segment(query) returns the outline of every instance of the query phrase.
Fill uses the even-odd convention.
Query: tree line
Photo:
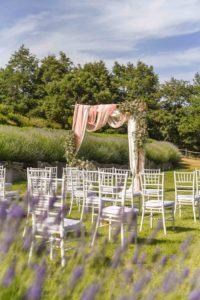
[[[0,124],[13,124],[8,118],[15,120],[21,116],[31,119],[37,118],[46,120],[51,124],[58,124],[63,128],[67,129],[71,128],[74,105],[75,103],[90,104],[96,104],[119,103],[126,100],[132,101],[141,97],[147,104],[148,108],[148,123],[149,137],[158,140],[166,140],[174,143],[180,147],[186,147],[190,149],[200,150],[200,74],[196,73],[192,83],[187,81],[172,78],[164,83],[160,84],[158,75],[154,71],[153,67],[139,61],[135,65],[131,63],[121,64],[114,62],[112,69],[108,70],[104,62],[99,61],[82,65],[75,65],[71,60],[64,52],[60,52],[58,56],[52,54],[47,56],[40,60],[36,56],[31,53],[29,49],[22,45],[19,49],[12,54],[6,66],[0,69]],[[125,132],[127,128],[123,127],[118,132]],[[112,130],[107,128],[105,130]]]

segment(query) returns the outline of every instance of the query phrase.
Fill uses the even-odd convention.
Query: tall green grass
[[[86,135],[85,139],[80,149],[79,156],[83,156],[89,160],[93,160],[99,163],[116,164],[129,164],[128,142],[127,135],[98,135],[94,135]],[[156,165],[159,165],[160,167],[164,167],[167,165],[175,166],[180,162],[181,156],[176,146],[168,142],[153,142],[151,141],[145,145],[145,153],[147,160]]]
[[[60,161],[65,161],[64,157],[65,149],[65,142],[66,131],[64,130],[43,129],[37,128],[20,128],[12,126],[0,126],[0,161],[32,162],[43,161],[47,162]],[[83,157],[88,160],[103,164],[111,164],[128,165],[129,161],[128,146],[128,142],[127,135],[90,134],[86,134],[82,145],[78,154],[79,158]],[[149,142],[145,148],[147,159],[157,165],[170,164],[174,166],[180,161],[180,154],[177,149],[173,144],[166,142]]]
[[[64,145],[65,131],[59,130],[44,129],[26,128],[17,128],[9,126],[0,126],[0,160],[3,161],[31,162],[42,161],[50,162],[53,161],[64,161]]]

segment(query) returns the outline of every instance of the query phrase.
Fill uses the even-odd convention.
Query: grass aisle
[[[60,266],[60,258],[59,253],[56,253],[54,262],[50,261],[46,250],[41,251],[33,260],[34,264],[28,269],[26,265],[27,259],[27,251],[21,250],[23,242],[20,232],[15,241],[5,255],[1,255],[1,280],[3,280],[8,269],[12,264],[13,259],[16,255],[17,260],[15,274],[16,274],[8,288],[3,283],[0,292],[0,299],[21,299],[29,287],[33,286],[37,270],[35,263],[41,264],[41,258],[45,258],[48,263],[45,275],[44,286],[42,295],[42,299],[94,299],[95,294],[97,299],[128,299],[126,298],[119,298],[123,295],[128,295],[133,299],[187,299],[192,289],[199,289],[200,242],[199,238],[200,234],[200,221],[193,222],[192,208],[183,208],[182,218],[176,217],[176,227],[175,232],[172,230],[171,221],[167,222],[167,236],[165,237],[162,229],[150,240],[146,239],[155,231],[150,230],[149,225],[149,219],[145,220],[142,233],[138,232],[138,244],[131,243],[125,251],[121,251],[119,242],[107,242],[108,231],[105,227],[99,230],[99,237],[93,249],[89,246],[91,238],[92,227],[90,214],[86,217],[84,222],[86,226],[86,237],[84,245],[80,246],[78,251],[72,251],[66,252],[67,264],[63,270]],[[172,171],[165,172],[165,198],[168,200],[174,200],[174,180]],[[200,161],[187,159],[183,161],[181,169],[191,170],[200,165]],[[14,183],[14,189],[19,189],[23,193],[26,191],[26,182]],[[79,218],[80,214],[75,208],[72,214],[72,218]],[[21,224],[21,232],[25,224]],[[86,298],[81,298],[84,292]],[[137,223],[140,224],[140,216]],[[156,229],[156,220],[154,226]]]

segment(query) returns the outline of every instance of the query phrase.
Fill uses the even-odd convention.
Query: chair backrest
[[[95,196],[99,196],[99,171],[92,171],[86,170],[88,171],[84,171],[84,189],[85,197],[90,197],[90,196],[95,194]]]
[[[195,196],[195,172],[180,172],[174,171],[174,175],[175,191],[175,197],[179,196],[180,195],[188,195]]]
[[[66,195],[66,191],[65,189],[66,185],[65,178],[59,179],[53,179],[45,177],[45,178],[42,177],[38,178],[30,176],[29,181],[30,179],[30,190],[31,212],[33,216],[33,226],[37,225],[37,226],[44,223],[46,218],[54,218],[57,225],[61,224],[63,217],[63,213],[64,203]],[[61,191],[59,191],[60,195],[57,191],[53,196],[51,191],[54,187],[56,180],[62,183]],[[43,231],[43,226],[40,231]]]
[[[72,168],[74,169],[70,169],[64,174],[66,175],[62,175],[66,178],[66,187],[67,193],[73,193],[78,190],[81,191],[79,190],[83,191],[84,189],[84,171],[82,170],[76,169],[78,168]]]
[[[126,197],[127,181],[128,174],[127,173],[121,174],[115,173],[99,172],[99,193],[100,199],[105,199],[108,201],[114,201],[115,204],[124,207],[125,197]]]
[[[51,177],[53,178],[57,178],[57,167],[45,167],[45,171],[46,170],[51,172]]]
[[[150,200],[155,200],[164,201],[164,173],[142,173],[140,174],[141,190],[142,194],[143,202]]]
[[[161,170],[159,169],[144,169],[143,173],[151,174],[154,173],[152,174],[157,173],[155,174],[159,173],[157,174],[161,173]]]
[[[78,170],[78,168],[76,167],[66,167],[64,168],[63,169],[63,175],[62,173],[63,176],[68,175],[70,174],[72,170]]]
[[[196,181],[196,195],[198,195],[199,197],[200,193],[200,170],[197,170],[196,168],[195,173],[196,177],[195,175]]]
[[[115,168],[113,167],[108,168],[110,167],[106,168],[98,168],[98,171],[101,172],[106,172],[111,173],[115,172]]]

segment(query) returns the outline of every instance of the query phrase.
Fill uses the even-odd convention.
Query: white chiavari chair
[[[196,177],[198,173],[192,172],[176,172],[175,170],[174,174],[175,192],[175,213],[178,205],[179,211],[179,215],[181,218],[181,212],[182,206],[192,206],[194,220],[196,223],[196,207],[198,204],[199,214],[199,218],[200,216],[200,197],[195,193],[198,193],[197,181]]]
[[[99,199],[99,171],[90,171],[86,170],[88,171],[84,171],[84,192],[83,203],[82,207],[81,220],[83,219],[83,216],[85,212],[85,210],[89,210],[91,207],[92,213],[92,223],[94,222],[94,218],[95,214],[97,214],[99,210],[99,204],[100,206]]]
[[[113,226],[120,226],[121,236],[121,245],[124,246],[124,225],[130,221],[134,213],[135,215],[134,221],[135,235],[136,238],[137,234],[137,212],[139,211],[133,209],[129,207],[125,207],[125,201],[127,180],[128,173],[122,174],[112,173],[113,178],[113,182],[107,179],[111,173],[99,172],[99,210],[95,229],[94,234],[92,240],[92,246],[94,245],[98,229],[103,222],[107,222],[109,225],[109,241],[111,238],[112,230]],[[120,181],[120,185],[118,184]]]
[[[64,266],[66,261],[64,253],[65,249],[64,239],[68,233],[74,233],[76,234],[81,231],[83,234],[84,228],[82,223],[80,220],[68,219],[64,217],[64,207],[66,196],[66,179],[64,176],[62,179],[42,178],[43,177],[38,178],[30,176],[30,196],[32,204],[31,206],[32,224],[32,233],[33,237],[31,246],[29,254],[29,261],[31,259],[36,240],[37,238],[44,239],[48,241],[50,245],[50,259],[53,260],[53,251],[54,247],[58,247],[60,249],[61,257],[61,265]],[[53,181],[61,182],[61,190],[55,193]],[[66,241],[70,242],[69,237]]]
[[[172,220],[173,222],[173,229],[174,227],[174,221],[175,223],[174,216],[174,201],[168,201],[164,200],[164,173],[142,173],[140,174],[140,178],[142,193],[142,214],[140,227],[140,231],[142,230],[144,219],[146,213],[149,214],[150,218],[150,226],[152,229],[153,225],[153,215],[161,213],[162,215],[162,220],[164,233],[166,236],[166,226],[165,221],[168,220]],[[166,213],[171,215],[171,217],[167,218],[165,218]]]

